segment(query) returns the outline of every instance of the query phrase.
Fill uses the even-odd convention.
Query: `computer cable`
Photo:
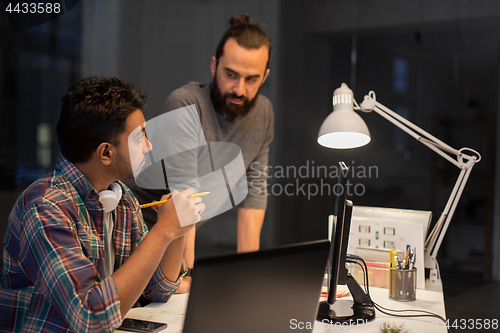
[[[360,266],[363,272],[364,273],[366,265],[362,259],[360,258],[359,257],[354,259],[355,256],[349,255],[348,255],[346,259],[346,262],[356,264]],[[364,285],[366,295],[369,296],[369,291],[368,286],[369,284],[367,279],[369,275],[365,274],[363,274],[363,287]],[[362,267],[364,266],[360,263],[364,263],[365,267]]]
[[[402,310],[390,309],[382,306],[372,300],[369,291],[368,274],[368,270],[367,266],[365,262],[361,257],[353,255],[347,255],[346,262],[354,263],[359,265],[363,271],[363,277],[366,294],[370,299],[375,308],[382,313],[390,316],[397,317],[406,318],[427,317],[436,318],[442,321],[446,325],[447,323],[446,319],[439,315],[425,310]],[[450,326],[448,327],[453,332],[455,332],[454,328]],[[408,312],[414,314],[396,314],[399,313],[405,313]],[[390,313],[394,311],[396,313]]]

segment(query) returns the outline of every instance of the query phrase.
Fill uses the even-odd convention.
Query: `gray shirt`
[[[246,116],[233,122],[226,120],[215,110],[210,97],[210,84],[191,82],[186,85],[174,91],[168,96],[159,113],[160,114],[190,105],[195,105],[199,115],[202,128],[207,143],[214,142],[231,142],[237,144],[241,149],[247,175],[248,187],[248,195],[238,207],[245,208],[251,208],[266,209],[267,203],[267,171],[269,151],[269,146],[273,137],[273,129],[274,117],[271,103],[265,96],[259,95],[253,108]]]

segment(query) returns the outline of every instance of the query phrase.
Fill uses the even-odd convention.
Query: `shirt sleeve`
[[[258,155],[251,163],[246,173],[248,185],[248,194],[247,196],[238,207],[241,208],[246,208],[267,209],[267,201],[268,195],[267,188],[268,166],[269,152],[274,133],[274,118],[271,106],[269,102],[268,125],[266,135]]]
[[[122,320],[120,312],[120,303],[116,286],[112,278],[101,280],[97,270],[88,257],[92,253],[85,253],[82,243],[86,240],[79,238],[87,232],[83,230],[76,230],[75,224],[70,220],[79,218],[53,202],[34,203],[26,209],[23,219],[21,231],[19,235],[21,264],[23,269],[33,282],[35,286],[58,312],[63,316],[74,332],[90,332],[111,331],[117,328]]]
[[[164,275],[160,267],[157,268],[152,278],[148,284],[144,293],[143,292],[143,296],[150,300],[154,302],[167,302],[179,287],[180,283],[187,272],[187,269],[184,264],[183,264],[177,281],[173,282],[167,279]]]
[[[179,287],[180,283],[187,272],[184,263],[181,268],[179,276],[177,280],[173,282],[167,279],[164,275],[159,265],[147,285],[143,293],[144,297],[154,302],[167,302]],[[136,215],[138,219],[138,227],[143,235],[137,242],[136,246],[147,236],[148,231],[143,219],[141,210],[136,198],[132,196],[136,210]]]

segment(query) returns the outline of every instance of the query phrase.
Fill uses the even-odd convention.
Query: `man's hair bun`
[[[253,25],[253,22],[249,16],[250,15],[238,13],[233,17],[232,17],[229,22],[231,27],[233,27],[241,25]]]
[[[215,57],[217,61],[217,65],[220,58],[224,52],[224,47],[228,39],[232,38],[236,41],[238,45],[248,50],[257,50],[264,46],[268,48],[268,60],[266,65],[266,69],[268,68],[272,55],[272,42],[268,35],[263,30],[264,26],[260,24],[254,24],[250,16],[246,14],[238,13],[231,18],[228,22],[230,26],[221,39],[217,47]]]

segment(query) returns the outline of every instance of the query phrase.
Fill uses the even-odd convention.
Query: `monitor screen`
[[[347,199],[347,181],[349,169],[344,162],[340,162],[340,172],[338,181],[334,192],[336,195],[334,213],[334,225],[332,239],[332,247],[330,260],[329,289],[328,303],[333,304],[336,300],[337,285],[347,283],[347,270],[345,263],[352,212],[353,203]]]
[[[326,319],[328,323],[338,322],[345,322],[356,323],[360,320],[364,321],[373,320],[375,317],[375,311],[370,298],[348,272],[346,265],[347,248],[349,237],[353,207],[353,203],[347,199],[348,179],[348,175],[349,169],[344,162],[339,162],[340,170],[338,182],[335,186],[335,191],[334,225],[332,231],[329,266],[327,270],[329,278],[328,291],[328,297],[326,302],[321,302],[318,309],[317,320],[324,322]],[[343,284],[347,284],[352,297],[352,301],[341,301],[337,302],[336,298],[337,290],[337,286]]]

